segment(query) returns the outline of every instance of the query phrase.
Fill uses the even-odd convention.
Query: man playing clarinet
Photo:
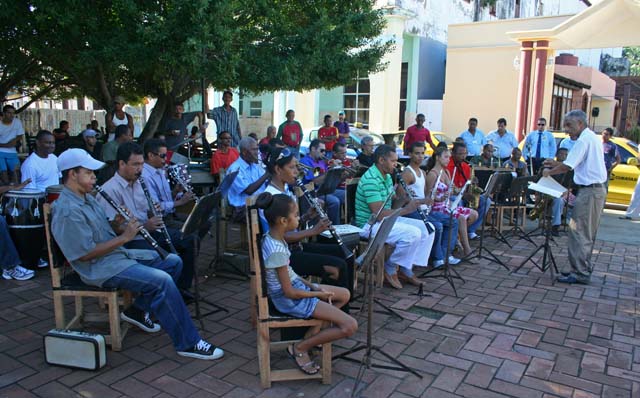
[[[192,321],[175,283],[182,269],[182,261],[178,256],[170,254],[164,260],[153,251],[124,249],[124,245],[134,239],[143,227],[134,217],[121,230],[121,234],[117,236],[107,220],[107,215],[90,193],[94,190],[96,179],[94,172],[106,164],[94,159],[83,149],[76,148],[64,151],[58,159],[58,167],[62,172],[65,187],[53,205],[51,226],[53,236],[68,261],[84,282],[93,286],[124,289],[139,294],[133,305],[121,314],[122,319],[150,333],[155,333],[164,328],[171,339],[179,356],[210,360],[221,358],[225,353],[201,338]],[[150,319],[150,312],[158,319],[159,325]],[[123,222],[122,216],[115,216],[115,222]]]

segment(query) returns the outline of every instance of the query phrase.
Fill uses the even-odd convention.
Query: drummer
[[[7,280],[15,279],[21,281],[27,280],[33,278],[36,273],[32,270],[28,269],[21,266],[21,261],[17,250],[9,233],[8,227],[4,216],[0,215],[0,251],[3,257],[0,266],[2,269],[2,277]],[[18,185],[10,185],[0,186],[0,196],[6,192],[12,190],[19,190],[23,188],[32,181],[27,180]]]
[[[57,156],[53,154],[55,147],[55,139],[52,133],[47,130],[40,130],[36,136],[36,149],[24,162],[21,167],[21,177],[22,183],[28,179],[31,181],[25,188],[36,190],[41,192],[45,192],[47,187],[59,184],[60,174],[57,165]]]

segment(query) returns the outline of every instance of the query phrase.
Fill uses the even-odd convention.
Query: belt
[[[595,184],[583,185],[577,184],[575,185],[579,188],[596,188],[605,187],[605,184],[603,183],[593,183]]]

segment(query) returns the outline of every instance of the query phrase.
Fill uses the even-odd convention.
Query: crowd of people
[[[608,176],[621,159],[610,139],[613,131],[607,129],[600,138],[588,128],[585,112],[572,110],[564,117],[564,127],[570,136],[558,146],[543,117],[537,120],[537,129],[528,134],[521,150],[504,117],[497,120],[497,129],[486,135],[478,128],[478,120],[470,117],[467,129],[450,145],[435,142],[421,113],[404,135],[404,153],[409,163],[400,170],[398,153],[392,145],[375,145],[372,136],[362,138],[357,159],[346,158],[350,129],[342,111],[335,122],[330,114],[325,116],[317,137],[311,140],[305,156],[300,156],[304,130],[290,109],[280,127],[270,126],[260,141],[254,134],[242,135],[237,112],[231,105],[233,93],[225,91],[222,104],[210,113],[218,129],[216,148],[209,162],[213,176],[233,176],[226,198],[236,222],[245,222],[247,198],[254,197],[261,216],[261,245],[268,295],[278,311],[297,317],[332,321],[333,327],[308,333],[286,349],[300,370],[311,375],[319,371],[311,351],[317,345],[352,335],[359,325],[348,313],[356,266],[352,256],[346,256],[342,243],[323,240],[309,241],[336,225],[349,223],[342,213],[347,197],[345,178],[359,177],[353,199],[354,223],[362,239],[371,239],[380,227],[383,219],[399,208],[399,215],[386,240],[392,252],[384,262],[384,280],[391,288],[402,289],[404,284],[422,286],[413,268],[455,266],[472,254],[471,242],[478,238],[478,229],[486,220],[492,201],[491,192],[482,193],[474,204],[465,188],[475,182],[474,169],[506,169],[518,177],[559,175],[572,172],[573,190],[552,202],[552,224],[557,235],[566,201],[573,210],[569,231],[569,259],[557,281],[565,283],[589,283],[593,268],[591,253],[605,198]],[[67,122],[53,132],[42,130],[35,135],[35,151],[20,165],[15,147],[25,134],[12,106],[4,106],[0,131],[0,169],[3,183],[0,194],[13,190],[30,189],[41,192],[62,182],[63,188],[52,206],[52,235],[65,257],[87,285],[125,289],[138,294],[134,304],[122,312],[121,318],[152,334],[165,329],[179,355],[202,359],[218,359],[224,351],[200,337],[186,306],[195,299],[191,289],[196,270],[195,236],[183,236],[180,230],[185,218],[176,210],[194,200],[192,193],[171,186],[165,169],[173,154],[188,137],[188,126],[196,122],[196,132],[206,129],[204,114],[196,112],[185,113],[181,103],[161,123],[160,134],[140,145],[133,140],[133,119],[124,110],[124,99],[116,96],[113,109],[107,115],[106,132],[92,122],[72,144]],[[0,232],[4,279],[26,280],[34,277],[34,271],[22,266],[17,250],[10,240],[5,217],[0,215]],[[299,202],[292,188],[305,184],[315,197],[314,204]],[[162,257],[150,240],[140,236],[143,230],[170,255]],[[319,276],[321,284],[308,283],[306,276]],[[95,183],[100,182],[101,193],[95,196]]]

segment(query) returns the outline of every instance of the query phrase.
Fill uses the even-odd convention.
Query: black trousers
[[[191,288],[195,270],[195,240],[194,236],[189,236],[183,237],[180,230],[171,228],[167,228],[172,242],[183,262],[183,268],[180,276],[176,284],[178,288],[186,290]],[[154,250],[152,246],[143,239],[136,239],[125,244],[125,248],[132,249],[141,249]],[[165,250],[169,251],[169,245],[165,242],[164,235],[159,231],[155,231],[150,234]]]
[[[317,276],[322,278],[322,283],[347,288],[352,294],[353,284],[353,264],[349,265],[343,256],[342,251],[337,244],[327,243],[303,243],[303,250],[295,250],[291,252],[291,266],[296,273],[302,276]],[[324,266],[331,266],[338,269],[339,275],[337,280],[330,278],[326,271],[324,270]]]

